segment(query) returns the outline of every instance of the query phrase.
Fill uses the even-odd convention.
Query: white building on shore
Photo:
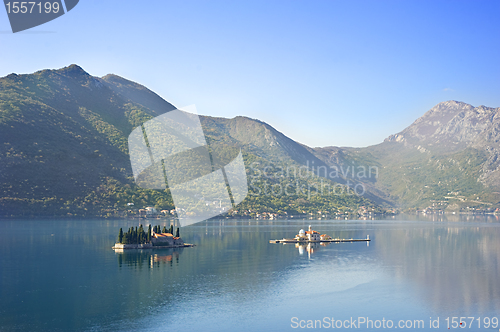
[[[300,233],[296,235],[295,239],[299,241],[320,241],[320,233],[316,231],[312,230],[312,226],[310,224],[309,227],[308,231],[304,231],[302,228],[299,232]]]

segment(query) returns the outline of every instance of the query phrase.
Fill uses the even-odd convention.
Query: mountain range
[[[380,144],[364,148],[325,147],[315,148],[298,143],[262,121],[240,116],[231,119],[199,116],[212,154],[227,162],[242,149],[250,190],[249,196],[232,213],[254,215],[269,212],[280,214],[342,214],[363,211],[382,212],[394,209],[430,209],[456,211],[493,210],[498,207],[500,179],[499,166],[499,108],[475,107],[462,102],[448,101],[437,105],[401,132],[390,136]],[[0,216],[43,216],[48,215],[112,216],[127,210],[128,202],[138,206],[153,205],[160,209],[174,209],[168,189],[163,191],[142,189],[135,185],[128,155],[127,138],[133,129],[145,122],[176,107],[142,85],[112,74],[101,77],[94,77],[75,64],[56,70],[44,70],[24,75],[11,74],[0,79]]]

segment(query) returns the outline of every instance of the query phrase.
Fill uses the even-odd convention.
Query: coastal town
[[[341,219],[357,217],[364,217],[369,218],[382,215],[394,215],[398,214],[398,210],[394,208],[387,209],[382,212],[366,206],[360,206],[357,210],[351,209],[341,209],[334,211],[317,210],[299,211],[299,213],[289,213],[286,211],[279,210],[275,212],[261,211],[253,209],[234,209],[227,211],[224,210],[218,211],[220,214],[219,218],[264,219],[270,220],[291,218],[314,219]],[[143,218],[176,219],[181,209],[177,208],[171,209],[158,209],[152,206],[141,208],[136,208],[133,203],[128,203],[127,209],[117,213],[122,217]]]
[[[220,211],[218,218],[245,219],[268,220],[288,219],[331,220],[345,220],[349,219],[372,220],[382,217],[389,217],[398,215],[402,213],[406,214],[432,218],[440,216],[446,216],[451,217],[461,215],[485,215],[500,216],[500,208],[483,208],[465,207],[456,211],[451,211],[447,209],[441,204],[436,203],[423,208],[412,208],[401,211],[395,208],[388,208],[381,212],[370,207],[361,206],[355,210],[348,210],[326,211],[322,210],[314,211],[299,211],[302,213],[297,213],[291,214],[286,211],[279,210],[275,212],[258,211],[254,209],[235,209],[228,211]],[[115,216],[129,218],[149,218],[173,220],[177,218],[178,209],[160,209],[150,206],[142,208],[136,208],[131,204],[126,211],[121,211]]]

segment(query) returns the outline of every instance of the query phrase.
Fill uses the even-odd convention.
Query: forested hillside
[[[149,119],[176,108],[146,87],[115,75],[108,75],[101,78],[91,76],[76,64],[57,70],[44,70],[28,75],[12,74],[0,79],[0,216],[116,216],[136,213],[135,208],[151,206],[161,209],[174,209],[169,191],[142,189],[134,184],[128,153],[127,138],[133,129]],[[248,176],[250,194],[231,214],[254,216],[267,212],[283,215],[300,214],[333,214],[355,212],[360,209],[379,212],[385,211],[366,197],[356,195],[353,190],[337,183],[336,179],[319,177],[312,171],[306,171],[311,162],[321,165],[326,165],[308,149],[280,133],[270,126],[257,120],[241,117],[227,119],[202,116],[201,121],[211,151],[222,156],[230,156],[241,148]],[[302,173],[296,173],[301,166]],[[132,209],[127,203],[134,203]]]

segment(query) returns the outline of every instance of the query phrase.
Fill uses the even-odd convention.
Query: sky
[[[290,1],[177,1],[81,0],[75,8],[57,19],[23,32],[12,33],[5,10],[0,9],[0,78],[11,73],[25,74],[44,69],[57,69],[76,63],[94,77],[113,73],[144,85],[178,107],[195,104],[199,114],[230,118],[240,115],[264,121],[294,140],[312,147],[327,146],[343,146],[362,147],[380,143],[387,137],[402,130],[439,102],[457,100],[477,106],[500,107],[500,0],[448,1],[433,0],[361,1]]]

